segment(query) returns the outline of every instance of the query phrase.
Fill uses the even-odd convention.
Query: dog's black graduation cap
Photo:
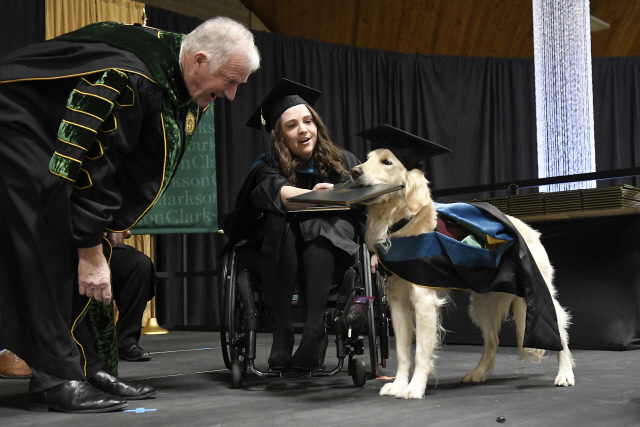
[[[294,106],[301,104],[313,105],[323,92],[317,90],[287,79],[282,78],[273,88],[261,103],[245,125],[260,130],[264,127],[265,131],[269,132],[274,128],[275,124],[282,114],[288,109]]]
[[[452,150],[389,125],[385,124],[358,133],[357,135],[365,139],[372,141],[374,149],[384,148],[389,149],[408,170],[420,168],[420,162],[426,158],[446,153],[450,153]]]

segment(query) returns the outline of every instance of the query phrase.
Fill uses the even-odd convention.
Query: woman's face
[[[310,158],[313,153],[317,139],[317,128],[309,109],[303,104],[299,104],[286,110],[281,117],[282,132],[284,141],[290,152],[293,156],[305,159]]]

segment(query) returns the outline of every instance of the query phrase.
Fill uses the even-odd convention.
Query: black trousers
[[[116,331],[118,339],[118,347],[122,348],[128,345],[137,343],[140,337],[142,317],[148,301],[154,297],[157,280],[153,263],[147,256],[130,246],[122,244],[114,247],[112,252],[111,265],[113,294],[119,311],[118,320],[116,327]]]
[[[121,245],[113,247],[110,263],[112,279],[112,294],[118,308],[118,321],[116,325],[116,331],[119,348],[138,342],[140,335],[142,318],[147,302],[154,297],[157,279],[152,261],[146,255],[127,245]],[[74,336],[81,347],[81,352],[84,356],[84,370],[86,378],[90,378],[104,366],[100,356],[87,318],[79,323],[74,332]],[[32,379],[30,385],[30,391],[35,392],[47,389],[68,381],[32,367]],[[73,298],[74,313],[80,313],[89,300],[85,297],[80,295],[75,291]]]

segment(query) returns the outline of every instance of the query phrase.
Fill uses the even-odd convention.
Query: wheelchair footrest
[[[292,378],[299,378],[310,377],[312,376],[312,372],[308,371],[281,371],[280,374],[281,377]]]

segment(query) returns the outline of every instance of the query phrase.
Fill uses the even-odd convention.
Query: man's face
[[[185,67],[184,76],[186,85],[193,101],[200,107],[205,107],[217,97],[226,97],[229,101],[233,100],[238,86],[247,81],[250,72],[243,63],[233,56],[230,57],[226,64],[220,67],[212,74],[209,71],[209,65],[204,54],[201,51],[195,54],[189,66]]]

